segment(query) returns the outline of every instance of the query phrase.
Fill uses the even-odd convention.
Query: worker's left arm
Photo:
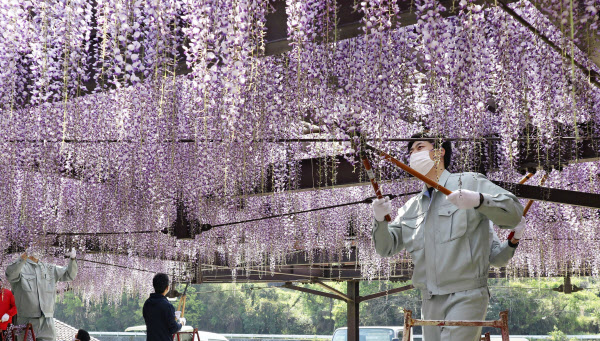
[[[499,227],[505,229],[510,229],[518,225],[522,218],[524,208],[515,195],[496,185],[490,181],[482,174],[476,174],[475,179],[475,191],[479,192],[483,198],[476,210],[481,213],[493,222]]]
[[[182,324],[177,322],[175,314],[175,310],[173,306],[169,303],[168,304],[168,309],[165,309],[165,318],[167,322],[167,327],[169,331],[170,334],[174,334],[181,330],[182,326]]]
[[[67,267],[59,266],[55,266],[55,275],[56,281],[68,282],[74,280],[77,274],[78,269],[76,260],[72,258],[70,258],[69,263]]]
[[[489,230],[490,228],[491,247],[489,260],[491,265],[498,268],[506,266],[513,256],[514,256],[517,245],[509,245],[508,241],[501,242],[493,228],[491,222],[490,224]]]

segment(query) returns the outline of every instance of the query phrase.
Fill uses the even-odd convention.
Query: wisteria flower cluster
[[[425,130],[455,139],[452,171],[484,169],[490,179],[517,182],[527,161],[541,169],[531,183],[548,174],[547,187],[600,193],[600,162],[581,158],[599,152],[600,92],[592,78],[598,51],[586,50],[581,31],[592,40],[598,36],[598,0],[590,1],[566,14],[557,10],[571,3],[551,0],[534,3],[522,0],[507,6],[530,24],[526,27],[503,7],[463,0],[450,10],[431,0],[419,0],[414,3],[378,0],[357,2],[354,10],[361,15],[362,34],[348,39],[338,39],[339,4],[335,1],[285,0],[289,52],[268,56],[267,22],[275,7],[267,0],[203,1],[181,0],[24,1],[0,0],[0,194],[0,243],[7,246],[0,255],[2,269],[32,242],[42,246],[53,261],[72,246],[80,249],[82,269],[77,281],[68,286],[93,301],[107,294],[117,301],[123,291],[133,295],[146,292],[152,271],[166,271],[181,280],[198,280],[198,269],[226,263],[235,278],[259,267],[267,277],[285,265],[289,252],[304,251],[309,261],[317,252],[333,257],[356,252],[364,279],[386,279],[399,269],[410,271],[409,256],[404,253],[384,260],[375,253],[370,234],[372,217],[369,205],[361,204],[307,213],[283,214],[362,200],[374,194],[366,183],[343,187],[335,182],[342,160],[350,160],[361,181],[367,178],[356,156],[359,138],[406,161],[406,137]],[[594,209],[536,201],[528,217],[528,232],[507,272],[513,275],[557,275],[567,268],[589,274],[600,270],[597,236],[600,217]],[[368,153],[385,193],[401,194],[422,189],[421,184],[373,154]],[[220,225],[187,241],[162,233],[184,218],[191,223]],[[312,187],[300,182],[313,171]],[[392,203],[398,208],[408,199],[402,196]],[[578,142],[560,137],[589,138]],[[412,12],[414,22],[402,22]]]

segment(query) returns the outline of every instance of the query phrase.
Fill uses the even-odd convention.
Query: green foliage
[[[265,284],[246,284],[228,285],[204,284],[189,286],[185,315],[188,323],[202,330],[223,333],[284,334],[331,334],[335,329],[346,325],[346,305],[344,301],[295,291]],[[586,286],[590,289],[568,295],[550,290],[563,283],[561,279],[511,279],[489,280],[492,297],[488,309],[487,320],[498,319],[500,311],[509,310],[510,334],[549,335],[557,338],[569,334],[591,334],[600,333],[600,298],[598,294],[599,280],[574,278],[573,282],[579,286]],[[129,326],[143,325],[142,308],[145,298],[133,297],[124,295],[119,305],[108,301],[87,305],[75,294],[69,292],[57,303],[55,317],[76,327],[94,331],[122,331]],[[360,307],[361,325],[403,325],[403,309],[411,309],[415,318],[420,318],[421,299],[417,290],[411,290],[363,302]],[[403,286],[409,283],[373,282],[361,282],[361,295],[363,296]],[[346,289],[346,283],[327,283],[343,293]],[[305,287],[321,291],[325,290],[317,285],[305,285]],[[487,330],[497,334],[497,330]]]
[[[561,278],[546,279],[496,280],[490,282],[492,296],[488,310],[487,319],[497,319],[501,310],[509,310],[509,323],[511,334],[534,335],[545,335],[551,332],[556,328],[566,334],[595,334],[600,332],[598,310],[600,306],[600,297],[598,297],[598,285],[600,281],[589,279],[582,285],[583,279],[573,279],[575,284],[591,287],[590,289],[570,294],[559,293],[551,290],[564,283]]]
[[[117,305],[111,302],[104,301],[100,304],[92,304],[86,308],[81,299],[71,292],[67,292],[64,296],[64,299],[56,304],[54,317],[67,323],[75,327],[93,331],[121,331],[130,326],[144,324],[142,313],[143,300],[141,300],[137,297],[130,297],[123,295],[121,302]]]
[[[554,328],[554,330],[548,334],[550,336],[549,340],[554,341],[577,341],[577,339],[576,338],[572,338],[568,339],[567,334],[557,329],[555,325]]]

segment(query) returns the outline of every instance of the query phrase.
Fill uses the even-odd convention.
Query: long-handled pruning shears
[[[361,140],[360,147],[360,156],[372,186],[378,199],[382,199],[383,197],[378,184],[375,178],[375,174],[366,153],[367,148],[377,153],[385,159],[391,162],[403,170],[423,181],[429,185],[447,195],[451,194],[451,191],[417,171],[413,169],[386,153],[366,145],[363,140]],[[387,214],[384,219],[388,222],[391,222],[391,217]]]
[[[177,310],[181,311],[181,317],[184,317],[186,300],[187,295],[186,295],[189,284],[189,282],[187,282],[182,295],[178,304],[178,306]]]
[[[361,139],[360,148],[360,157],[376,195],[378,199],[382,199],[383,197],[381,193],[380,188],[375,178],[375,174],[366,153],[366,149],[370,149],[388,161],[424,182],[435,189],[447,195],[451,194],[453,192],[417,171],[386,153],[373,147],[369,146]],[[525,216],[533,204],[533,200],[529,200],[524,209],[523,216]],[[519,184],[523,184],[535,174],[529,172],[524,178],[520,180]],[[545,174],[540,181],[540,186],[544,184],[548,176]],[[391,222],[391,217],[387,214],[384,219],[388,222]]]

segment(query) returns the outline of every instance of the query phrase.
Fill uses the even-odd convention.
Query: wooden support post
[[[347,296],[352,300],[347,302],[347,324],[348,330],[347,341],[359,341],[359,281],[352,280],[347,282]]]

